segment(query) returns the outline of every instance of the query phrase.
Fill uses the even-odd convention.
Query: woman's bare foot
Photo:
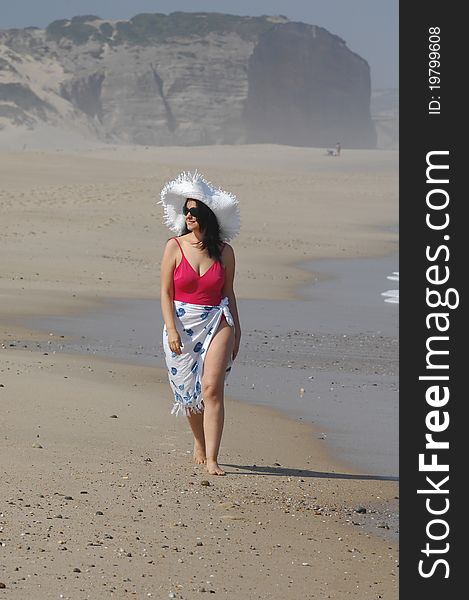
[[[194,442],[193,459],[196,464],[205,464],[206,460],[206,456],[205,449],[198,444]]]
[[[225,475],[225,471],[220,467],[216,461],[212,460],[207,460],[207,470],[209,474],[214,475],[221,475],[219,476]]]

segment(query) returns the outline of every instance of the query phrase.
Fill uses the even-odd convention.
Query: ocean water
[[[397,334],[399,299],[399,292],[394,284],[390,290],[390,279],[394,283],[399,281],[399,253],[395,253],[381,257],[368,257],[337,259],[321,259],[305,263],[301,266],[317,275],[316,280],[299,290],[304,299],[312,301],[317,308],[314,314],[329,314],[331,318],[326,320],[328,330],[335,323],[337,329],[345,333],[357,331],[378,331],[393,336]],[[317,323],[317,330],[321,328],[321,323]]]

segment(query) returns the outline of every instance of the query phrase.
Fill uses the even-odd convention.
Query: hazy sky
[[[224,0],[38,0],[0,0],[0,29],[16,27],[36,26],[44,27],[53,20],[86,14],[95,14],[103,18],[116,19],[126,19],[142,12],[159,12],[167,14],[174,11],[203,12],[220,12],[254,16],[266,14],[275,15],[282,14],[293,20],[319,25],[340,36],[346,41],[348,47],[368,61],[371,68],[372,88],[398,88],[398,14],[399,0],[238,0],[234,1]]]

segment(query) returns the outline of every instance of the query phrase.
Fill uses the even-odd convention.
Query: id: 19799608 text
[[[431,115],[439,115],[441,108],[440,95],[435,95],[440,93],[441,76],[440,65],[441,67],[440,57],[441,59],[440,48],[441,48],[440,27],[430,27],[428,31],[428,50],[428,86],[431,94],[431,98],[428,104],[428,113]]]

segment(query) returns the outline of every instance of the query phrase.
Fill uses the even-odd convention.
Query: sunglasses
[[[199,217],[200,213],[200,209],[197,207],[187,208],[187,206],[184,206],[183,211],[184,216],[185,216],[189,213],[195,218],[197,219]]]

